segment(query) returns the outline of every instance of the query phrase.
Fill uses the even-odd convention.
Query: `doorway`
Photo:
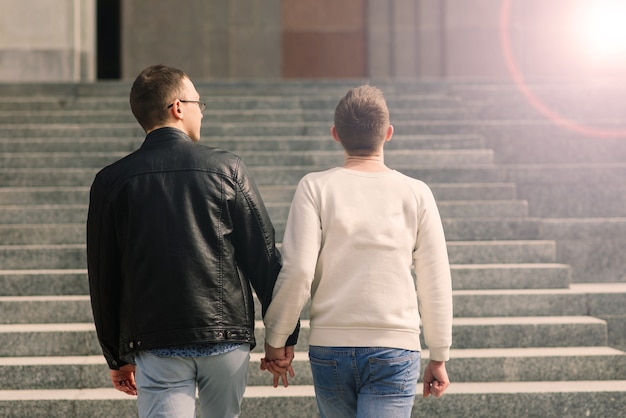
[[[97,0],[97,79],[120,79],[121,75],[121,65],[120,54],[121,43],[120,0]]]

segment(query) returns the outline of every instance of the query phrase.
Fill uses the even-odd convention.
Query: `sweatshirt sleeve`
[[[425,341],[430,351],[430,359],[437,361],[447,361],[452,340],[452,319],[453,315],[451,275],[445,238],[443,227],[435,200],[430,189],[424,184],[418,198],[422,204],[422,209],[418,225],[418,230],[414,255],[414,263],[418,301]]]
[[[297,186],[288,217],[281,251],[283,259],[283,265],[276,282],[271,303],[264,317],[265,331],[265,342],[274,347],[284,347],[288,337],[296,325],[302,309],[310,297],[312,281],[314,277],[321,240],[321,228],[318,210],[311,188],[305,177]]]

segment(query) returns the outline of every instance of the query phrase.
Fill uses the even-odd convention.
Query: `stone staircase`
[[[448,239],[454,291],[454,343],[448,370],[453,385],[442,399],[416,399],[413,416],[468,417],[617,417],[626,411],[626,328],[626,276],[623,257],[626,246],[626,141],[586,139],[572,135],[537,116],[515,93],[514,86],[464,83],[384,82],[376,83],[386,93],[396,133],[385,151],[388,166],[429,183],[438,201]],[[144,136],[128,107],[129,83],[103,82],[94,84],[0,85],[0,372],[0,417],[136,417],[134,399],[111,389],[107,369],[96,339],[89,305],[84,240],[89,187],[97,170],[140,146]],[[343,151],[328,135],[335,104],[348,88],[363,83],[344,81],[311,82],[195,82],[199,93],[209,102],[203,119],[202,142],[238,153],[252,170],[281,239],[294,186],[305,173],[341,164]],[[297,375],[288,389],[270,387],[270,376],[258,370],[262,350],[254,350],[242,417],[317,417],[307,354],[307,312],[302,313],[303,327],[294,365]],[[626,120],[594,108],[576,116],[613,127]],[[550,92],[571,106],[571,88]],[[263,326],[259,316],[257,336],[262,347]]]

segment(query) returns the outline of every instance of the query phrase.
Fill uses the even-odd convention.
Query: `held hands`
[[[114,388],[129,395],[137,395],[137,390],[135,380],[135,365],[131,364],[126,364],[118,370],[110,370],[110,375]]]
[[[265,344],[265,357],[261,359],[261,364],[260,369],[269,371],[273,376],[273,387],[278,387],[279,380],[282,380],[284,388],[288,386],[288,381],[287,372],[292,379],[295,375],[291,364],[294,358],[294,346],[289,346],[278,348],[273,347],[266,343]]]
[[[441,361],[431,361],[427,365],[424,373],[423,382],[423,397],[428,398],[431,394],[437,398],[442,396],[450,383],[445,366],[445,362]]]

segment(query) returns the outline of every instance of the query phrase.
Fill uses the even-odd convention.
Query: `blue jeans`
[[[138,393],[137,402],[139,417],[196,418],[196,386],[200,403],[201,417],[235,418],[239,416],[241,402],[246,387],[250,346],[245,344],[236,350],[220,355],[193,357],[162,357],[142,351],[136,355],[136,381]]]
[[[416,393],[416,387],[420,372],[420,352],[400,349],[373,347],[331,347],[309,346],[309,355],[318,407],[322,418],[359,418],[410,417]]]

